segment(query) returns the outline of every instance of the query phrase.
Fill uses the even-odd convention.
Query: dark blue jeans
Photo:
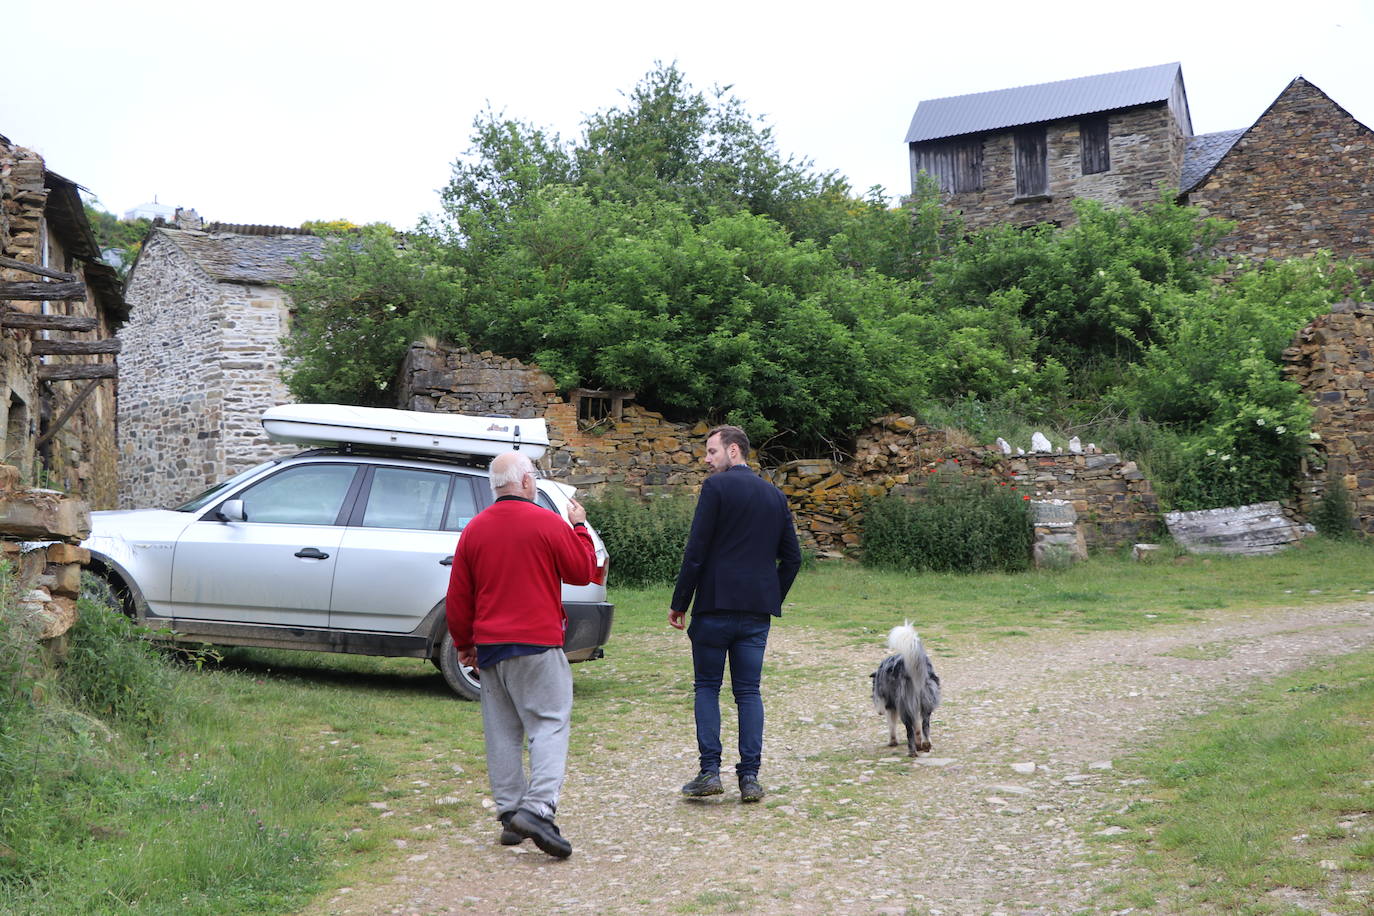
[[[770,615],[748,612],[692,613],[688,631],[692,645],[695,697],[695,718],[701,770],[720,770],[722,749],[720,735],[721,718],[719,696],[727,660],[729,664],[732,691],[738,709],[740,761],[736,768],[738,776],[757,775],[761,761],[764,715],[760,686],[764,654],[771,622]]]

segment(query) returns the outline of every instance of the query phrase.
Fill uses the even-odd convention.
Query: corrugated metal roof
[[[1180,177],[1180,190],[1185,193],[1192,190],[1217,164],[1249,128],[1218,132],[1195,136],[1188,139],[1185,155]]]
[[[1181,63],[1174,63],[994,91],[920,101],[914,114],[906,138],[908,143],[932,140],[1090,114],[1169,100],[1181,71]]]

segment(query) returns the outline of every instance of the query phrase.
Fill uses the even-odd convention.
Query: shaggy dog
[[[908,755],[915,757],[919,751],[931,751],[930,732],[930,717],[940,702],[940,681],[915,629],[907,623],[890,630],[887,647],[895,653],[884,660],[872,676],[872,697],[876,711],[887,714],[890,734],[889,746],[898,746],[896,724],[899,718],[905,727]]]

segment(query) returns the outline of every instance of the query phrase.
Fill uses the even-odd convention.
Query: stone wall
[[[122,313],[118,281],[112,269],[93,260],[99,256],[93,240],[83,235],[85,219],[76,185],[47,171],[40,155],[0,137],[0,256],[73,275],[87,287],[84,299],[58,301],[8,301],[0,307],[20,312],[96,319],[94,331],[39,331],[7,327],[0,335],[0,461],[21,468],[26,480],[38,480],[77,495],[98,508],[113,508],[117,502],[115,380],[38,380],[39,367],[106,362],[111,358],[94,355],[34,356],[31,348],[36,338],[70,341],[109,340]],[[0,281],[41,282],[40,276],[20,269],[0,269]]]
[[[1003,224],[1028,225],[1045,221],[1068,225],[1074,221],[1072,202],[1075,197],[1093,198],[1109,206],[1143,207],[1158,200],[1161,187],[1177,187],[1186,141],[1168,106],[1161,104],[1111,113],[1108,120],[1110,167],[1106,172],[1082,175],[1079,119],[1057,121],[1046,124],[1048,199],[1015,200],[1014,140],[1012,131],[987,135],[983,144],[983,190],[948,195],[947,205],[962,212],[965,226],[970,231]]]
[[[260,417],[265,408],[292,401],[281,376],[280,339],[286,328],[287,303],[279,288],[216,282],[166,235],[155,232],[149,236],[129,285],[130,321],[121,335],[125,343],[120,361],[119,440],[120,507],[175,506],[221,480],[275,455],[288,454],[299,448],[270,442],[261,429]]]
[[[76,621],[81,569],[89,560],[89,552],[77,545],[89,534],[89,511],[86,503],[52,490],[27,488],[21,485],[19,469],[0,464],[0,549],[15,578],[21,613],[32,622],[38,637],[61,648],[63,638]]]
[[[1286,376],[1301,387],[1314,408],[1313,431],[1318,437],[1313,443],[1321,460],[1350,491],[1358,529],[1374,535],[1374,306],[1346,301],[1299,332],[1283,356]],[[1312,501],[1320,496],[1327,480],[1324,470],[1314,469],[1302,489],[1303,513],[1310,512]]]
[[[1300,78],[1294,80],[1225,156],[1202,186],[1187,195],[1187,202],[1214,216],[1237,222],[1235,233],[1220,241],[1217,250],[1226,255],[1257,259],[1303,256],[1325,248],[1339,256],[1374,257],[1374,132],[1361,124],[1312,84]]]
[[[804,547],[836,556],[859,547],[863,504],[867,498],[919,490],[929,474],[941,471],[981,477],[1016,488],[1033,500],[1062,500],[1077,512],[1078,527],[1089,547],[1114,547],[1149,537],[1161,530],[1157,502],[1149,484],[1133,463],[1100,453],[1005,455],[996,447],[970,447],[948,443],[944,433],[917,425],[911,417],[886,416],[859,433],[852,458],[804,459],[761,470],[788,495]],[[552,378],[535,367],[488,353],[438,349],[412,346],[399,383],[400,405],[409,409],[546,418],[552,447],[543,463],[548,476],[566,481],[595,496],[614,486],[640,494],[698,489],[707,472],[702,461],[707,423],[677,424],[634,404],[626,406],[621,417],[591,425],[578,420],[577,405],[558,397]]]
[[[857,436],[853,459],[841,462],[825,459],[787,462],[768,475],[784,490],[793,506],[804,541],[823,551],[843,552],[859,546],[863,500],[881,495],[918,493],[933,473],[984,479],[1013,488],[1032,501],[1062,500],[1076,512],[1078,528],[1089,548],[1110,548],[1155,536],[1161,529],[1158,503],[1149,484],[1134,463],[1106,453],[1006,455],[997,447],[951,444],[943,432],[919,426],[912,417],[890,416],[876,420]]]

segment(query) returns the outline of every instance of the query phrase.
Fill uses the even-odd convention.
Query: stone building
[[[49,170],[39,155],[0,136],[0,435],[0,464],[16,467],[23,481],[68,492],[97,508],[113,508],[117,500],[115,381],[117,369],[113,359],[121,343],[112,336],[127,316],[121,285],[114,269],[105,264],[85,212],[77,184]]]
[[[1366,534],[1374,534],[1374,305],[1344,301],[1300,331],[1283,355],[1286,377],[1300,386],[1313,408],[1314,445],[1322,468],[1313,472],[1308,482],[1304,510],[1311,511],[1311,497],[1320,496],[1327,485],[1344,484],[1351,496],[1356,528]]]
[[[1298,76],[1250,127],[1194,136],[1180,64],[1170,64],[919,103],[907,135],[913,185],[922,170],[935,177],[970,231],[1001,224],[1071,223],[1073,199],[1083,197],[1114,206],[1142,206],[1158,200],[1162,189],[1178,190],[1180,202],[1196,205],[1209,215],[1235,221],[1237,230],[1217,246],[1221,255],[1257,259],[1302,256],[1323,248],[1341,257],[1374,257],[1374,135],[1314,85]]]
[[[282,285],[294,275],[293,261],[320,255],[323,240],[307,231],[280,227],[213,224],[203,229],[200,221],[183,212],[176,227],[156,226],[150,231],[130,275],[127,294],[130,310],[121,360],[119,408],[119,503],[126,508],[175,505],[211,485],[270,456],[296,450],[268,442],[259,419],[265,408],[291,400],[281,376],[281,339],[288,330],[289,301]]]
[[[922,170],[934,177],[970,231],[1001,224],[1071,223],[1073,199],[1083,196],[1114,206],[1141,206],[1157,200],[1162,189],[1178,188],[1192,127],[1180,63],[1171,63],[1147,68],[919,102],[906,136],[913,186]]]
[[[1353,117],[1313,84],[1300,77],[1294,79],[1249,128],[1195,137],[1189,148],[1189,162],[1181,183],[1183,201],[1236,223],[1236,231],[1218,243],[1218,252],[1231,256],[1261,259],[1306,256],[1322,248],[1342,257],[1374,258],[1374,132]]]

